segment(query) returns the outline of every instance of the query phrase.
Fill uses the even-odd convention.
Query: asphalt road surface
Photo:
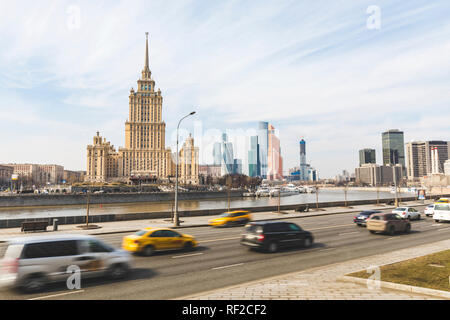
[[[199,246],[196,250],[187,252],[179,251],[159,252],[150,257],[134,256],[134,269],[127,279],[120,281],[112,281],[104,279],[82,279],[81,290],[67,290],[64,283],[51,285],[39,294],[23,294],[9,290],[0,292],[0,299],[172,299],[184,296],[292,272],[406,248],[447,239],[450,237],[450,223],[437,223],[423,215],[421,221],[412,221],[412,229],[410,234],[400,234],[393,236],[378,234],[371,234],[363,227],[356,226],[353,222],[353,213],[302,218],[293,218],[289,220],[298,224],[304,229],[313,232],[316,243],[309,249],[290,249],[271,254],[252,251],[239,244],[244,227],[220,228],[201,227],[179,229],[183,233],[193,235],[199,240]],[[98,236],[108,243],[120,248],[124,233]],[[0,255],[2,256],[5,249],[5,244],[0,244]],[[417,207],[422,213],[424,207]]]

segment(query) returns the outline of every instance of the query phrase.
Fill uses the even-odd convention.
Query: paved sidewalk
[[[134,220],[112,222],[92,223],[102,228],[96,229],[84,230],[77,228],[77,225],[62,225],[58,226],[58,231],[52,231],[52,226],[47,227],[48,232],[21,232],[20,228],[8,228],[0,229],[0,242],[4,242],[13,237],[27,236],[32,235],[55,234],[69,233],[92,234],[94,235],[99,234],[134,232],[145,227],[173,227],[173,223],[168,219],[156,219]],[[393,206],[371,204],[349,207],[340,207],[324,208],[317,211],[313,209],[306,213],[296,212],[290,210],[279,214],[275,212],[258,212],[252,213],[254,220],[283,219],[288,219],[292,218],[317,216],[353,212],[358,212],[371,209],[393,209]],[[217,215],[208,215],[210,216],[180,217],[181,224],[180,228],[193,227],[199,227],[208,226],[208,221],[219,216]],[[420,201],[408,202],[409,206],[423,205]]]
[[[365,285],[342,281],[338,278],[349,273],[366,269],[371,266],[380,266],[418,257],[450,248],[450,239],[439,242],[364,258],[293,273],[216,290],[179,298],[180,299],[203,300],[289,300],[383,300],[440,299],[435,297],[387,289],[370,289]]]

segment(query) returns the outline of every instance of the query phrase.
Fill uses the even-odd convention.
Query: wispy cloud
[[[450,23],[445,15],[450,6],[447,1],[361,1],[191,1],[133,1],[132,5],[125,1],[78,1],[0,2],[0,29],[0,120],[8,125],[0,125],[0,135],[12,138],[2,139],[0,161],[33,162],[58,162],[72,169],[85,169],[85,149],[97,129],[115,145],[124,145],[124,123],[128,116],[128,92],[135,86],[144,62],[144,31],[150,32],[150,65],[153,75],[164,96],[163,117],[167,124],[167,145],[173,145],[172,133],[180,116],[195,109],[205,132],[256,128],[256,120],[271,121],[280,132],[285,171],[298,163],[298,140],[303,137],[308,142],[308,158],[323,176],[332,176],[342,169],[352,170],[357,163],[357,148],[374,147],[381,151],[381,131],[392,128],[404,129],[406,139],[449,139],[450,127],[430,125],[436,114],[445,115],[450,101],[449,86]],[[367,7],[373,3],[381,8],[381,30],[366,29]],[[194,120],[184,123],[184,129],[194,131]],[[25,153],[19,145],[30,144],[30,152]],[[210,145],[209,141],[204,151],[207,162]]]

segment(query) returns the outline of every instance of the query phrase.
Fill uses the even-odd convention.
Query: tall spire
[[[146,46],[145,61],[145,65],[143,70],[142,71],[142,79],[145,80],[151,80],[151,72],[149,68],[149,63],[148,44],[148,32],[146,32]]]
[[[148,46],[148,32],[146,32],[146,47],[145,64],[144,69],[145,71],[149,70],[149,63]]]

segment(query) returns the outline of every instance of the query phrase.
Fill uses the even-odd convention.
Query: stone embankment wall
[[[143,212],[139,213],[112,214],[94,215],[89,216],[89,223],[95,223],[132,220],[154,219],[163,218],[171,218],[172,214],[171,212]],[[20,227],[22,222],[37,221],[48,221],[49,225],[52,225],[54,219],[58,219],[58,224],[82,224],[86,223],[86,216],[62,216],[60,217],[29,219],[14,219],[0,220],[0,228],[15,228]],[[212,209],[208,210],[200,210],[180,211],[180,217],[217,215],[225,211],[222,209]],[[260,207],[239,208],[239,209],[254,212],[277,211],[279,206],[262,206]],[[310,203],[306,204],[284,205],[280,206],[280,211],[289,210],[293,210],[301,206],[307,205],[311,209],[316,208],[317,204],[315,203]],[[345,201],[338,201],[336,202],[330,202],[318,203],[318,208],[333,207],[340,207],[345,206]],[[347,204],[349,206],[369,204],[376,204],[378,200],[366,200],[348,201]],[[393,203],[394,199],[380,199],[379,203]],[[417,199],[414,197],[409,197],[405,198],[402,198],[402,201],[413,201]]]
[[[22,194],[24,195],[0,196],[0,207],[16,207],[39,206],[81,205],[87,204],[87,194],[42,194],[38,195],[32,194]],[[149,202],[174,201],[174,192],[156,192],[154,193],[116,193],[94,194],[90,194],[90,204],[130,203],[141,202]],[[178,192],[178,200],[195,200],[227,198],[228,196],[227,192]],[[230,197],[242,197],[242,191],[230,191]]]

